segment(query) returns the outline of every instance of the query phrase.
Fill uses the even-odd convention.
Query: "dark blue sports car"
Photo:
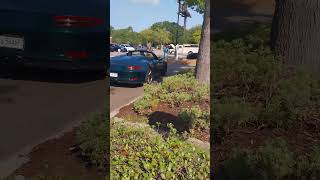
[[[110,67],[110,81],[113,82],[123,83],[130,84],[137,84],[150,83],[157,77],[164,76],[167,71],[167,64],[166,60],[158,57],[152,52],[144,50],[135,50],[137,51],[128,52],[126,55],[118,56],[111,58]]]

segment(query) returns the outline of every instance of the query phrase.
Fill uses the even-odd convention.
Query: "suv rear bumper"
[[[28,57],[2,57],[1,56],[0,61],[5,61],[5,63],[19,64],[24,66],[31,67],[42,68],[60,70],[79,70],[98,71],[106,71],[107,67],[107,65],[106,61],[99,60],[82,59],[78,60],[60,59],[47,59]]]

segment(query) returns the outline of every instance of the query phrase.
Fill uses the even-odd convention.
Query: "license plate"
[[[118,77],[118,73],[110,73],[110,77]]]
[[[14,37],[4,36],[0,36],[0,47],[8,48],[19,49],[24,49],[24,39],[19,37]]]

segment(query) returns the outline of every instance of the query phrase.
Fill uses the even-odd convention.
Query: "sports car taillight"
[[[137,77],[133,77],[133,78],[128,79],[131,81],[137,81],[139,79]]]
[[[67,57],[71,59],[83,59],[88,57],[89,56],[87,52],[85,51],[69,51],[64,53],[65,57]]]
[[[128,66],[128,70],[140,70],[141,68],[141,66]]]
[[[77,16],[54,16],[53,18],[55,26],[59,28],[79,28],[94,27],[102,24],[103,22],[101,19],[93,17]]]

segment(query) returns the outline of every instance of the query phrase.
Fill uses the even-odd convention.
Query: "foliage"
[[[265,26],[261,26],[243,38],[236,39],[229,41],[220,40],[214,43],[214,48],[215,59],[212,70],[214,86],[212,100],[215,102],[213,118],[215,130],[221,128],[225,131],[229,131],[229,129],[240,127],[258,127],[263,126],[284,128],[288,128],[294,124],[299,123],[315,118],[319,118],[318,108],[319,110],[320,81],[307,72],[300,69],[286,67],[279,58],[275,56],[268,46],[270,29]]]
[[[201,34],[202,30],[202,26],[201,25],[197,25],[199,26],[196,26],[190,29],[189,31],[191,35],[192,39],[192,41],[190,40],[191,42],[196,44],[200,44]]]
[[[158,22],[151,25],[150,29],[156,31],[160,29],[161,29],[168,32],[169,38],[169,42],[175,44],[176,40],[177,24],[176,22],[162,21],[164,22]],[[183,36],[184,28],[182,26],[178,25],[178,43],[181,43],[183,40]]]
[[[123,124],[116,123],[112,123],[111,127],[111,179],[190,179],[209,179],[209,155],[190,144],[179,139],[176,135],[176,131],[171,124],[167,126],[171,129],[170,134],[167,138],[163,138],[160,134],[156,133],[152,128],[142,128],[129,127]]]
[[[119,44],[124,44],[128,43],[132,45],[137,45],[141,43],[140,40],[141,38],[139,33],[133,31],[132,27],[127,27],[129,28],[121,29],[112,29],[111,32],[112,41]]]
[[[141,98],[136,101],[135,100],[134,106],[135,107],[133,107],[135,111],[139,112],[140,114],[144,114],[148,112],[149,111],[144,111],[151,108],[157,105],[159,101],[158,99],[154,99],[151,95],[147,94],[145,95]]]
[[[200,13],[203,13],[205,8],[205,0],[182,0],[183,2],[187,2],[189,7],[190,7]]]
[[[182,74],[177,74],[177,75],[165,78],[160,84],[144,84],[144,95],[141,99],[137,100],[134,104],[134,110],[141,114],[145,114],[151,108],[156,106],[160,102],[168,103],[173,107],[179,106],[183,103],[188,102],[201,102],[209,99],[209,86],[204,85],[200,85],[195,78],[190,72]]]
[[[282,139],[276,139],[268,141],[263,145],[256,149],[252,151],[245,149],[237,150],[235,149],[223,164],[220,172],[218,176],[220,180],[221,179],[226,179],[230,180],[235,179],[254,179],[258,180],[277,179],[285,179],[294,176],[296,172],[295,169],[296,161],[293,155],[288,148],[286,142]]]
[[[105,167],[107,162],[106,163],[106,159],[108,144],[108,134],[107,132],[109,128],[108,125],[109,121],[108,120],[109,114],[105,113],[101,114],[97,114],[93,119],[83,122],[80,127],[77,133],[77,140],[78,142],[83,155],[87,156],[93,164],[101,167]]]
[[[138,32],[133,31],[132,27],[121,29],[114,29],[114,27],[110,26],[111,35],[112,39],[115,43],[121,44],[128,43],[132,45],[137,45],[142,44],[146,45],[148,42],[152,42],[154,46],[163,44],[167,44],[171,43],[175,44],[176,40],[177,27],[177,23],[166,21],[158,22],[151,25],[150,27]],[[179,25],[178,28],[178,44],[183,42],[188,43],[199,43],[201,34],[201,27],[200,25],[193,27],[186,31],[186,40],[183,39],[184,28]]]
[[[178,119],[188,126],[188,129],[209,130],[210,126],[209,112],[202,111],[200,107],[198,106],[196,106],[189,109],[183,109],[178,115]]]
[[[143,30],[139,33],[142,38],[142,42],[143,44],[147,44],[149,42],[159,45],[160,44],[165,44],[170,42],[169,35],[170,35],[169,32],[164,29],[159,28],[157,29],[149,29],[151,28]]]
[[[304,156],[300,157],[297,160],[297,168],[296,172],[297,172],[295,176],[298,177],[300,177],[302,179],[317,179],[317,177],[320,177],[320,146],[318,145],[316,145],[312,148],[312,152],[311,152],[309,157]]]
[[[309,156],[294,156],[288,147],[287,143],[282,139],[268,140],[264,145],[252,150],[244,149],[234,149],[222,165],[221,169],[217,175],[218,179],[232,180],[233,179],[253,179],[257,180],[278,179],[317,179],[320,174],[320,151],[319,145],[315,145],[312,149]]]

